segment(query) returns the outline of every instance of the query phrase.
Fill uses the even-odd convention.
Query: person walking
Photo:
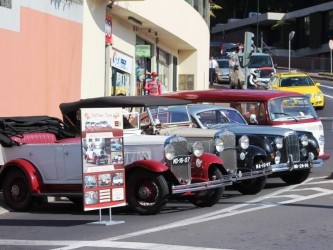
[[[156,72],[151,72],[151,74],[152,80],[146,82],[145,88],[144,88],[147,92],[148,90],[148,95],[150,95],[157,96],[162,94],[162,83],[158,80],[158,76]]]
[[[209,81],[211,86],[215,81],[216,83],[216,69],[218,68],[218,64],[214,57],[212,56],[211,55],[209,62]]]

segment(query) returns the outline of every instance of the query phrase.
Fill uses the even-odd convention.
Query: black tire
[[[284,174],[280,177],[285,183],[290,184],[299,184],[306,180],[309,177],[310,173],[310,169],[306,169],[308,170],[303,170],[295,171],[285,174]]]
[[[221,188],[210,189],[194,193],[189,199],[190,202],[194,205],[198,207],[210,207],[214,205],[222,198],[224,191],[224,187],[219,187]],[[210,180],[217,179],[222,179],[222,175],[221,171],[217,168],[210,168],[209,173],[209,178]]]
[[[262,176],[252,179],[246,180],[236,183],[233,184],[234,187],[241,193],[245,195],[254,195],[258,193],[263,189],[266,184],[267,178],[267,176]]]
[[[11,171],[5,176],[3,184],[3,192],[4,200],[7,205],[14,210],[19,211],[24,211],[28,209],[31,205],[34,202],[35,198],[32,194],[31,186],[30,185],[28,179],[24,173],[19,170]]]
[[[230,87],[230,89],[235,89],[235,85],[231,84]]]
[[[169,191],[167,183],[163,175],[141,170],[140,170],[135,173],[132,173],[128,179],[126,185],[126,195],[128,204],[131,210],[135,211],[142,215],[151,215],[159,213],[163,208],[166,204],[169,196]]]

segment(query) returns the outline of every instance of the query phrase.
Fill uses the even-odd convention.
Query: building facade
[[[165,92],[184,89],[208,89],[208,69],[210,33],[208,25],[203,13],[207,16],[209,12],[208,0],[196,1],[175,0],[171,1],[157,0],[130,0],[126,1],[92,0],[70,0],[66,1],[56,0],[7,0],[0,3],[0,36],[2,43],[0,50],[2,57],[0,61],[2,92],[0,103],[2,107],[2,116],[46,115],[60,117],[59,103],[92,97],[122,94],[129,95],[144,95],[143,84],[151,71],[157,72]]]

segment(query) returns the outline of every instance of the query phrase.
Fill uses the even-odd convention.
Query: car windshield
[[[234,123],[247,124],[243,117],[235,110],[228,110],[222,109],[218,110],[214,109],[216,110],[208,110],[201,112],[195,114],[195,118],[204,126],[210,128],[216,127],[214,125],[218,125],[230,123]]]
[[[263,56],[252,55],[249,62],[248,67],[248,68],[252,68],[269,67],[273,67],[273,63],[271,57],[269,56]]]
[[[151,114],[154,120],[161,123],[165,124],[176,123],[188,123],[191,121],[190,118],[188,111],[187,106],[183,105],[178,105],[180,106],[166,106],[153,108],[149,108]]]
[[[218,60],[219,69],[220,68],[229,68],[229,61],[227,60]]]
[[[280,86],[283,87],[288,87],[305,86],[313,86],[314,84],[310,78],[308,77],[289,77],[287,78],[282,78],[280,82]]]
[[[318,116],[315,111],[312,105],[307,97],[283,97],[268,101],[268,110],[270,118],[274,121],[278,121],[295,120],[303,119],[318,118]]]

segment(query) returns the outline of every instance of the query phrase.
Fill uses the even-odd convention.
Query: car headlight
[[[274,144],[275,144],[277,149],[281,149],[283,146],[283,138],[279,137],[276,137],[274,140]]]
[[[224,149],[224,142],[222,138],[217,138],[215,141],[215,148],[217,152],[221,153]]]
[[[308,145],[309,141],[308,137],[306,135],[302,135],[300,139],[302,144],[304,147]]]
[[[167,160],[172,160],[175,156],[175,149],[173,145],[171,144],[167,144],[164,149],[164,153]]]
[[[248,136],[244,135],[239,139],[239,144],[241,148],[245,150],[246,149],[249,147],[249,140]]]
[[[318,139],[319,146],[320,145],[324,145],[325,141],[324,136],[322,135],[320,135]]]
[[[201,142],[195,142],[192,147],[193,154],[197,157],[199,157],[203,154],[204,150],[203,145]]]

